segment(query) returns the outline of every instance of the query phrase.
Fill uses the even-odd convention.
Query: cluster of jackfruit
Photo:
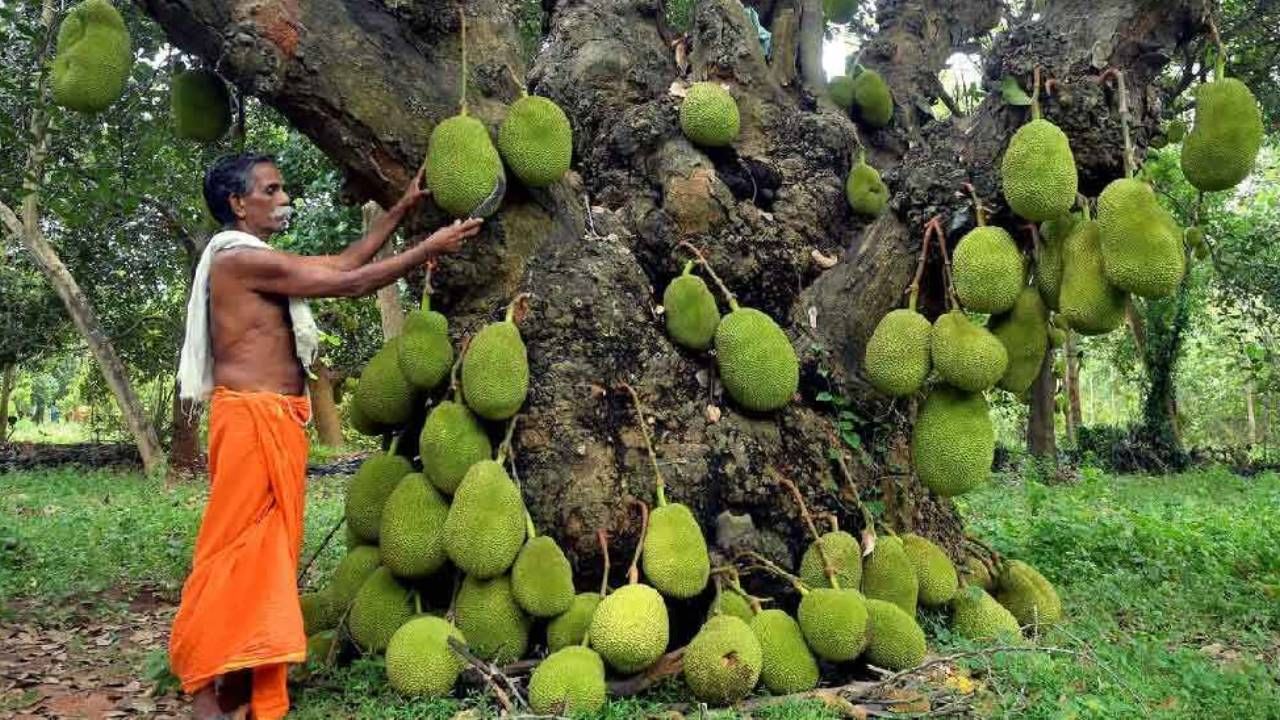
[[[884,128],[892,121],[894,106],[892,94],[881,73],[869,68],[863,68],[854,75],[834,77],[827,85],[828,96],[835,105],[847,111],[867,125],[873,128]]]
[[[83,113],[98,113],[107,108],[122,96],[133,65],[133,53],[130,35],[119,12],[109,0],[85,0],[70,10],[59,27],[56,50],[51,69],[52,96],[55,104]]]

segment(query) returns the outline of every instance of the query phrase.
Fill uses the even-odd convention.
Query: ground
[[[1031,562],[1058,584],[1071,619],[1037,642],[1061,654],[1019,653],[966,661],[944,679],[982,716],[1031,718],[1198,717],[1280,718],[1280,476],[1267,474],[1246,478],[1211,470],[1170,477],[1112,477],[1085,468],[1077,485],[1051,487],[1009,476],[959,502],[972,531],[1006,554]],[[0,483],[0,717],[178,717],[181,704],[169,686],[156,685],[173,608],[187,565],[203,498],[200,482],[170,487],[129,473],[58,470],[5,474]],[[315,675],[293,686],[297,718],[363,717],[448,718],[465,709],[478,718],[487,706],[481,701],[407,703],[382,689],[378,662],[365,660],[337,673]],[[309,487],[306,558],[341,512],[343,477],[316,477]],[[681,693],[671,684],[644,700],[611,704],[605,718],[643,716]],[[949,635],[941,617],[926,621],[933,652],[946,655],[972,647]],[[791,703],[751,717],[793,720],[831,716],[818,704]],[[319,578],[336,559],[338,547],[331,547],[310,574]]]

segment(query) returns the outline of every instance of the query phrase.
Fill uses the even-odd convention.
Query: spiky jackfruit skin
[[[1021,561],[1013,560],[1005,563],[996,584],[996,600],[1012,614],[1021,626],[1048,626],[1058,623],[1062,616],[1061,601],[1052,584],[1031,566]]]
[[[880,214],[886,206],[889,195],[887,187],[882,181],[878,172],[875,168],[862,161],[853,166],[847,178],[845,188],[847,200],[854,211],[864,215],[873,217]]]
[[[413,616],[414,611],[410,599],[410,591],[396,580],[389,569],[384,566],[377,569],[362,584],[353,601],[347,619],[347,624],[353,640],[366,652],[383,652],[396,631]]]
[[[1024,393],[1029,389],[1038,375],[1048,348],[1048,326],[1049,314],[1038,290],[1028,286],[1023,290],[1011,311],[1005,314],[992,316],[989,323],[991,332],[1005,348],[1008,356],[1008,363],[1005,372],[997,383],[1000,388],[1016,394]]]
[[[902,538],[903,550],[915,573],[918,583],[918,602],[928,607],[937,607],[950,601],[954,596],[958,587],[958,578],[955,566],[943,550],[927,538],[914,534],[904,534]]]
[[[598,654],[589,648],[580,646],[569,646],[553,652],[534,669],[528,684],[529,702],[533,710],[540,715],[559,716],[576,716],[583,713],[596,713],[602,708],[606,700],[606,689],[604,663]]]
[[[823,0],[824,17],[827,22],[836,23],[847,23],[851,21],[858,5],[857,0]]]
[[[894,106],[891,92],[883,78],[876,70],[866,69],[853,78],[854,102],[863,121],[875,128],[882,128],[888,125],[892,119]]]
[[[865,656],[869,663],[890,670],[897,671],[917,667],[922,662],[927,650],[924,633],[912,615],[905,612],[894,603],[868,598],[866,602],[868,614],[868,643]]]
[[[865,645],[867,622],[867,614],[864,595],[854,589],[815,588],[804,594],[797,609],[797,619],[806,642],[816,656],[832,662],[841,662],[851,660],[861,653]]]
[[[423,473],[439,491],[451,495],[455,492],[468,470],[477,463],[492,457],[492,445],[486,430],[472,412],[462,403],[446,400],[432,409],[425,421],[420,436],[419,450],[422,459]]]
[[[1260,108],[1255,97],[1246,85],[1233,77],[1202,84],[1196,89],[1196,114],[1193,126],[1182,146],[1181,166],[1185,176],[1192,185],[1203,191],[1225,190],[1235,186],[1251,172],[1263,138],[1263,128]]]
[[[565,647],[581,644],[591,623],[593,615],[601,600],[599,593],[593,592],[583,592],[576,595],[568,610],[550,621],[546,629],[548,648],[553,652]]]
[[[556,617],[569,609],[574,599],[574,588],[571,566],[561,549],[553,539],[545,535],[532,538],[521,548],[512,568],[512,588],[517,601],[530,616],[544,618]]]
[[[679,115],[681,128],[687,138],[698,146],[717,147],[729,145],[738,137],[740,121],[738,106],[731,93],[717,82],[697,82],[690,86],[681,104]]]
[[[333,605],[329,601],[329,595],[324,592],[310,592],[299,595],[299,602],[304,624],[304,633],[309,636],[335,628],[341,617],[333,612]]]
[[[853,78],[846,76],[839,76],[832,79],[828,84],[828,94],[833,103],[839,107],[848,110],[852,108],[854,101],[854,87]]]
[[[861,590],[866,598],[882,600],[893,603],[914,617],[918,598],[919,584],[913,566],[906,556],[902,540],[894,536],[885,536],[878,539],[871,553],[865,558]]]
[[[457,628],[467,637],[469,647],[478,657],[500,665],[513,662],[523,656],[527,649],[530,620],[515,600],[509,576],[503,575],[483,581],[469,575],[462,582],[457,595],[455,606]]]
[[[355,402],[360,405],[361,412],[370,422],[385,426],[400,426],[410,418],[415,398],[412,387],[399,368],[398,351],[399,337],[387,341],[368,362],[361,374],[355,395]]]
[[[175,76],[171,84],[171,115],[175,132],[178,137],[205,143],[215,142],[225,134],[231,124],[230,97],[224,81],[213,72],[206,70],[187,70]]]
[[[706,586],[710,570],[710,563],[705,539],[696,519],[687,506],[676,502],[657,507],[651,514],[642,552],[642,568],[646,577],[654,588],[667,597],[686,599],[699,595]]]
[[[478,333],[472,341],[463,360],[461,375],[464,397],[467,404],[476,415],[489,420],[506,420],[515,414],[524,403],[528,391],[529,371],[526,347],[515,324],[509,320],[489,324]]]
[[[1021,639],[1021,631],[1017,619],[985,591],[981,587],[970,585],[960,590],[952,602],[952,629],[962,636],[972,640],[1013,639]]]
[[[1040,232],[1039,253],[1036,259],[1034,275],[1036,285],[1046,306],[1055,311],[1059,309],[1059,295],[1062,281],[1064,258],[1063,250],[1066,238],[1080,221],[1073,213],[1041,223]]]
[[[371,545],[360,545],[349,550],[339,562],[326,586],[322,592],[327,595],[331,610],[339,620],[347,610],[364,582],[380,565],[381,561],[379,547]]]
[[[718,364],[725,389],[735,402],[749,410],[760,412],[776,410],[788,404],[798,388],[799,376],[799,365],[797,357],[786,334],[767,314],[752,308],[740,308],[726,315],[717,327],[715,342]]]
[[[1112,331],[1123,322],[1127,294],[1112,285],[1105,275],[1103,257],[1100,245],[1100,230],[1097,222],[1090,221],[1079,224],[1066,239],[1063,249],[1064,259],[1062,284],[1059,296],[1059,315],[1070,328],[1083,335],[1099,335]]]
[[[425,164],[425,180],[435,202],[443,210],[457,218],[467,217],[497,189],[503,175],[502,162],[484,124],[473,117],[458,115],[439,122],[431,132]]]
[[[995,583],[990,570],[985,563],[972,555],[966,558],[963,568],[963,575],[968,585],[975,585],[989,592],[995,591]]]
[[[761,646],[763,662],[759,679],[772,693],[782,695],[806,691],[815,688],[819,679],[819,671],[816,660],[805,641],[801,628],[795,619],[780,609],[768,609],[752,617],[749,624]]]
[[[1011,138],[1002,161],[1001,174],[1004,196],[1011,209],[1021,217],[1037,222],[1051,219],[1067,213],[1076,200],[1078,178],[1073,155],[1066,136],[1055,124],[1043,119],[1035,119],[1020,127]]]
[[[402,478],[387,500],[383,509],[379,536],[382,561],[397,577],[409,579],[425,578],[443,566],[447,558],[444,548],[443,531],[449,508],[448,504],[421,473],[410,473]]]
[[[1187,128],[1185,123],[1181,120],[1175,119],[1167,124],[1164,131],[1165,136],[1167,141],[1171,143],[1180,143],[1185,137]]]
[[[991,313],[1005,312],[1012,307],[1024,285],[1024,261],[1012,237],[1002,227],[982,226],[969,231],[956,246],[953,257],[953,282],[957,296],[964,308],[974,312]]]
[[[601,601],[592,617],[589,633],[589,643],[613,669],[623,674],[632,674],[650,666],[665,652],[669,638],[668,612],[661,595],[651,587],[643,584],[629,584],[615,591]]]
[[[463,633],[442,618],[429,615],[422,615],[410,619],[398,629],[389,642],[386,650],[385,663],[389,684],[401,694],[418,697],[442,697],[451,693],[466,662],[447,642],[451,636],[466,645],[466,639]]]
[[[83,113],[96,113],[104,110],[122,96],[133,64],[131,38],[121,15],[108,0],[85,0],[71,9],[59,27],[56,54],[52,63],[51,83],[53,100],[58,105]]]
[[[511,105],[498,133],[498,149],[508,168],[528,187],[545,187],[558,181],[569,168],[572,155],[572,128],[566,115],[558,105],[545,97],[525,96]]]
[[[1003,377],[1009,362],[1008,353],[1001,341],[986,329],[974,323],[962,311],[954,310],[937,317],[931,335],[931,351],[934,369],[944,381],[960,389],[972,392],[980,392],[990,389]]]
[[[831,587],[818,548],[820,544],[836,576],[841,588],[856,589],[860,587],[862,576],[862,558],[860,544],[854,536],[844,531],[837,530],[826,533],[808,547],[802,556],[799,570],[799,574],[804,584],[811,588]]]
[[[711,615],[725,614],[734,616],[750,623],[755,614],[748,600],[741,594],[735,590],[727,588],[721,588],[707,613]]]
[[[510,479],[499,462],[486,460],[475,464],[467,473],[455,494],[445,522],[444,541],[446,552],[455,565],[469,575],[479,579],[491,578],[505,573],[517,556],[526,537],[525,507],[519,490]]]
[[[723,615],[710,618],[687,646],[683,658],[683,671],[684,679],[696,698],[703,702],[716,705],[731,705],[746,697],[755,687],[759,679],[763,662],[762,647],[748,624],[740,618]]]
[[[932,368],[931,349],[932,326],[924,316],[914,310],[903,308],[890,311],[880,320],[867,344],[864,359],[864,373],[871,384],[878,390],[888,395],[898,397],[912,395],[920,389]]]
[[[980,393],[967,393],[945,385],[937,385],[930,391],[921,408],[912,435],[912,458],[918,476],[923,484],[936,494],[945,497],[960,495],[985,483],[989,477],[994,455],[995,435],[986,400]]]
[[[398,364],[403,377],[420,390],[432,390],[448,375],[454,360],[454,352],[448,336],[448,323],[444,315],[433,311],[414,310],[406,315],[398,347]]]
[[[1098,200],[1098,225],[1104,272],[1109,282],[1117,288],[1147,298],[1167,297],[1177,289],[1185,270],[1185,258],[1181,230],[1168,211],[1159,204],[1150,185],[1140,180],[1123,178],[1111,182],[1103,191]]]
[[[384,431],[383,427],[369,419],[361,409],[359,403],[353,400],[347,406],[347,412],[349,421],[351,425],[358,433],[368,436],[380,435]]]
[[[672,280],[664,291],[663,301],[666,329],[671,338],[684,347],[700,351],[708,349],[711,345],[721,318],[715,299],[704,281],[687,271]]]
[[[408,460],[398,455],[378,453],[363,462],[348,484],[345,500],[345,519],[351,530],[364,540],[375,543],[379,541],[382,512],[387,500],[401,479],[413,471]]]

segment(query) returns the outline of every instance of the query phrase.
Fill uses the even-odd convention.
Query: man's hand
[[[429,189],[423,188],[423,183],[425,168],[425,163],[418,171],[405,190],[401,198],[397,201],[396,205],[405,212],[411,211],[419,205],[431,194]]]
[[[483,219],[473,218],[465,221],[455,220],[453,224],[441,228],[430,235],[424,241],[430,248],[431,255],[449,254],[459,251],[465,239],[475,236],[479,232]]]

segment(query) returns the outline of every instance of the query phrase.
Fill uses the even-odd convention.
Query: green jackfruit
[[[613,669],[623,674],[632,674],[650,666],[665,652],[669,638],[668,612],[661,595],[651,587],[641,584],[629,584],[610,594],[600,602],[592,618],[589,633],[589,643]]]
[[[873,127],[880,128],[887,126],[892,119],[894,106],[891,92],[883,78],[876,70],[866,69],[853,78],[853,89],[854,103],[862,120]]]
[[[767,609],[751,618],[750,626],[761,646],[763,661],[760,676],[761,681],[773,694],[782,695],[806,691],[815,688],[819,679],[819,670],[816,661],[805,640],[798,622],[785,612],[778,609]]]
[[[882,600],[893,603],[914,617],[918,598],[919,584],[913,566],[907,557],[902,540],[894,536],[883,536],[878,539],[871,553],[865,557],[861,589],[866,598]]]
[[[347,524],[358,536],[367,541],[376,543],[379,539],[382,513],[386,502],[401,479],[413,471],[409,461],[398,455],[379,453],[368,458],[358,469],[348,484],[345,500],[345,516]]]
[[[1055,124],[1043,119],[1034,119],[1017,130],[1010,141],[1002,161],[1001,174],[1004,196],[1011,209],[1021,217],[1038,222],[1052,219],[1067,213],[1076,200],[1078,179],[1074,158],[1066,135]]]
[[[731,705],[745,698],[754,688],[759,679],[763,662],[762,648],[758,640],[746,622],[737,617],[723,615],[710,618],[687,646],[683,658],[683,677],[696,698],[703,702],[716,705]]]
[[[565,647],[582,644],[595,612],[602,598],[597,592],[584,592],[576,594],[569,609],[549,622],[546,629],[548,648],[553,652]]]
[[[857,0],[823,0],[824,17],[826,22],[843,24],[851,21],[858,6]]]
[[[380,652],[386,649],[388,643],[397,630],[414,615],[409,589],[398,583],[388,568],[380,567],[371,574],[361,586],[352,603],[347,619],[347,623],[352,638],[360,648],[368,652]]]
[[[401,694],[422,697],[442,697],[451,693],[466,662],[448,643],[450,636],[466,645],[465,635],[446,620],[429,615],[422,615],[409,620],[398,629],[389,641],[386,651],[385,663],[389,684]]]
[[[524,96],[509,107],[498,133],[498,149],[508,168],[528,187],[545,187],[558,181],[568,170],[571,162],[573,141],[571,125],[563,110],[551,100],[537,96]]]
[[[1234,187],[1251,172],[1263,138],[1263,127],[1261,113],[1257,100],[1246,85],[1233,77],[1201,84],[1196,91],[1196,114],[1193,126],[1182,146],[1181,165],[1184,175],[1193,186],[1204,191],[1218,191]]]
[[[706,543],[697,521],[687,506],[677,503],[659,505],[651,514],[642,552],[642,568],[646,577],[655,589],[666,596],[681,599],[691,598],[701,593],[708,581],[710,564]]]
[[[436,125],[431,132],[425,164],[425,180],[435,202],[443,210],[457,218],[467,217],[505,182],[502,162],[483,123],[472,117],[459,115],[447,119]]]
[[[332,575],[328,584],[322,592],[326,594],[332,610],[339,619],[346,612],[363,584],[380,565],[380,552],[378,546],[368,545],[360,545],[349,550],[339,562]]]
[[[415,398],[412,387],[399,369],[398,353],[399,337],[387,341],[369,361],[361,374],[355,395],[355,400],[365,418],[372,423],[384,426],[398,426],[408,421],[413,410]]]
[[[1171,143],[1180,143],[1185,137],[1187,128],[1186,123],[1178,119],[1170,121],[1165,127],[1164,132],[1167,141]]]
[[[1011,311],[1005,314],[991,316],[989,323],[990,332],[1004,345],[1008,355],[1008,364],[1005,372],[998,382],[999,387],[1015,394],[1024,393],[1030,388],[1038,375],[1048,348],[1048,311],[1037,289],[1028,287],[1023,289]]]
[[[204,143],[212,143],[220,139],[228,130],[232,122],[230,97],[225,83],[216,73],[206,70],[187,70],[175,76],[171,84],[171,115],[176,135],[181,138],[189,139]]]
[[[478,462],[489,459],[493,453],[490,438],[478,419],[464,404],[447,399],[431,410],[422,428],[419,449],[422,459],[423,473],[438,490],[450,495],[454,493],[469,469]]]
[[[1064,260],[1063,248],[1067,237],[1081,220],[1074,214],[1067,214],[1059,218],[1041,223],[1039,249],[1035,265],[1035,279],[1036,285],[1046,306],[1055,311],[1059,310],[1059,296],[1062,280]]]
[[[806,586],[813,588],[823,588],[831,586],[817,548],[820,544],[842,588],[856,589],[860,587],[863,571],[861,548],[857,539],[852,535],[843,531],[833,531],[822,535],[818,541],[811,543],[802,556],[799,571],[799,575]]]
[[[864,359],[864,374],[874,387],[887,395],[899,397],[915,394],[922,386],[932,368],[931,351],[932,326],[924,316],[914,310],[903,308],[891,311],[880,320],[867,344]]]
[[[1001,341],[986,329],[974,323],[961,310],[953,310],[938,317],[934,324],[931,339],[931,350],[934,369],[942,380],[960,389],[979,393],[991,388],[1003,377],[1009,362],[1008,353]]]
[[[902,536],[903,549],[917,577],[919,591],[918,600],[920,604],[929,607],[937,607],[950,601],[957,591],[958,583],[956,568],[943,550],[931,541],[919,535],[909,533]]]
[[[930,391],[921,408],[912,433],[912,458],[918,476],[923,484],[936,494],[947,497],[963,494],[986,482],[994,459],[995,435],[986,400],[980,393],[967,393],[945,385],[937,385]]]
[[[425,310],[415,310],[406,315],[398,347],[398,364],[402,375],[409,383],[422,390],[431,390],[447,377],[454,360],[453,349],[449,339],[447,319],[441,313]]]
[[[1104,273],[1113,287],[1144,297],[1155,298],[1168,296],[1177,289],[1185,270],[1185,258],[1181,230],[1167,210],[1160,205],[1150,185],[1137,179],[1119,179],[1109,183],[1098,199],[1098,226]]]
[[[980,587],[971,585],[960,590],[952,602],[952,629],[962,636],[972,640],[1011,639],[1021,638],[1020,626],[1014,616]]]
[[[536,714],[551,716],[576,716],[586,713],[596,713],[603,707],[606,700],[606,689],[604,663],[599,655],[589,648],[575,645],[554,651],[535,668],[530,678],[528,687],[529,703]]]
[[[1062,616],[1061,601],[1052,584],[1031,566],[1021,561],[1013,560],[1005,563],[996,584],[996,600],[1014,616],[1021,626],[1050,626],[1060,621]]]
[[[755,615],[750,603],[742,594],[730,588],[721,588],[712,604],[708,614],[713,615],[724,614],[734,616],[749,622]]]
[[[721,379],[728,394],[739,404],[749,410],[761,412],[776,410],[788,404],[799,387],[799,365],[797,357],[786,334],[767,314],[752,308],[736,308],[722,319],[716,331],[715,344]]]
[[[467,473],[455,494],[445,522],[444,540],[446,552],[457,567],[478,579],[491,578],[505,573],[517,556],[526,537],[525,507],[519,490],[510,479],[500,463],[492,460],[486,460],[475,464]]]
[[[421,473],[410,473],[402,478],[387,500],[382,513],[379,537],[383,563],[398,577],[412,579],[425,578],[440,569],[447,559],[443,539],[444,526],[449,510],[448,504]]]
[[[1193,248],[1198,248],[1205,244],[1205,237],[1204,230],[1200,227],[1194,226],[1186,229],[1184,233],[1184,241]]]
[[[875,168],[861,160],[852,167],[847,178],[845,188],[847,200],[854,211],[864,215],[873,217],[880,214],[886,206],[889,195],[887,187],[882,181],[878,172]]]
[[[715,299],[704,281],[691,273],[693,262],[686,264],[683,273],[669,283],[663,294],[663,303],[666,329],[671,338],[681,345],[693,350],[706,350],[711,346],[717,327],[721,319]]]
[[[512,568],[512,589],[518,603],[529,614],[535,617],[549,618],[557,616],[569,609],[574,599],[574,587],[571,567],[562,550],[551,537],[543,535],[533,537],[521,548]]]
[[[304,633],[309,636],[313,635],[319,632],[333,629],[341,619],[339,615],[335,614],[327,593],[321,592],[308,592],[300,595],[299,600],[304,626]]]
[[[1074,330],[1083,335],[1100,335],[1115,329],[1123,322],[1127,293],[1111,285],[1104,272],[1099,229],[1097,222],[1087,221],[1077,226],[1064,242],[1064,260],[1062,284],[1059,299],[1059,316]]]
[[[842,662],[854,659],[861,653],[865,645],[867,625],[867,610],[864,596],[854,589],[815,588],[804,594],[797,609],[798,622],[808,646],[819,657],[830,662]]]
[[[466,403],[476,415],[489,420],[505,420],[516,414],[525,401],[528,392],[529,372],[526,347],[512,318],[512,312],[508,311],[507,319],[489,324],[474,337],[463,359],[461,372],[463,392]]]
[[[63,107],[85,113],[96,113],[104,110],[122,96],[133,65],[133,54],[130,36],[122,17],[109,0],[85,0],[71,9],[59,27],[56,52],[52,65],[51,81],[53,102]]]
[[[1067,341],[1067,335],[1065,330],[1054,326],[1049,326],[1048,333],[1050,347],[1057,348],[1064,346]]]
[[[509,576],[503,575],[484,581],[469,575],[462,582],[457,595],[455,606],[457,628],[467,637],[469,647],[479,658],[501,665],[513,662],[522,657],[527,649],[530,621],[514,598]]]
[[[696,82],[689,87],[680,107],[679,115],[681,128],[688,139],[697,145],[712,147],[727,146],[738,137],[740,121],[738,106],[730,92],[717,82]]]
[[[828,84],[828,95],[834,104],[846,110],[850,110],[854,102],[854,87],[853,78],[848,76],[839,76],[832,79]]]
[[[991,313],[1005,312],[1012,307],[1025,284],[1024,261],[1012,237],[1002,228],[994,226],[981,226],[969,231],[956,246],[953,256],[953,282],[957,296],[964,308],[974,312]]]
[[[865,656],[868,662],[885,669],[896,671],[917,667],[923,661],[927,648],[924,633],[912,615],[905,612],[895,604],[869,597],[866,602],[868,614],[868,643]]]
[[[975,585],[989,592],[995,591],[995,583],[990,571],[986,564],[974,556],[968,556],[965,561],[963,571],[963,575],[967,584]]]
[[[348,419],[350,424],[358,433],[368,436],[380,435],[384,432],[384,428],[378,424],[370,420],[360,408],[359,403],[353,400],[346,405]]]

